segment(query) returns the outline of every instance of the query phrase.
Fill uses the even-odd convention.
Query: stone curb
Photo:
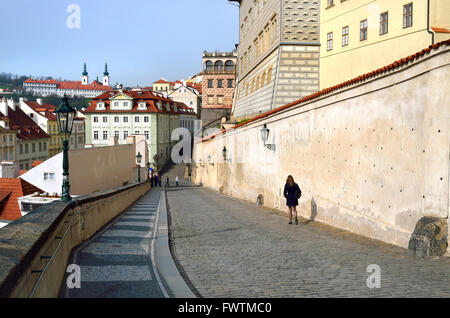
[[[165,191],[161,191],[160,202],[158,208],[158,216],[159,220],[157,229],[155,245],[155,261],[158,272],[161,278],[164,282],[164,285],[167,289],[167,291],[171,297],[180,298],[196,298],[195,294],[194,294],[181,276],[175,264],[170,251],[169,244],[168,221],[166,200]]]

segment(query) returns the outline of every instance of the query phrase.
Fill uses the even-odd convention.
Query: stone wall
[[[298,104],[272,112],[238,128],[196,144],[194,151],[195,168],[193,175],[194,181],[227,194],[256,203],[258,197],[262,194],[264,206],[287,211],[282,193],[287,175],[292,174],[304,193],[300,201],[301,215],[350,231],[404,247],[408,247],[408,242],[417,223],[424,216],[439,217],[448,220],[449,208],[449,163],[450,113],[447,93],[450,89],[450,48],[448,44],[444,44],[412,62],[377,75],[327,92]],[[270,149],[264,146],[260,131],[265,123],[270,130],[268,144],[273,144]],[[227,150],[225,163],[223,156],[224,145]]]
[[[101,228],[145,194],[150,188],[150,182],[145,182],[102,192],[95,195],[81,197],[71,202],[63,202],[57,201],[41,207],[5,227],[0,230],[0,298],[10,297],[15,298],[23,298],[32,297],[45,298],[49,297],[54,298],[58,297],[61,288],[71,252],[73,248],[91,237]]]

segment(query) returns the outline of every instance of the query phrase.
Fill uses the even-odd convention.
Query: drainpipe
[[[430,35],[431,33],[432,39],[432,45],[434,45],[434,32],[430,31],[430,0],[427,0],[427,31]]]

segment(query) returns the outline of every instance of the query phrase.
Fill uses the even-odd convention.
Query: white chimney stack
[[[42,98],[39,98],[36,100],[38,104],[42,106]]]
[[[16,108],[16,106],[13,99],[11,98],[9,99],[7,99],[7,104],[14,112]]]
[[[9,108],[5,98],[1,98],[3,99],[0,99],[0,111],[4,116],[8,117],[8,108]]]

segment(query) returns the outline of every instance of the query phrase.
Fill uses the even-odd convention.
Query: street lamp
[[[275,150],[275,144],[267,144],[268,136],[269,138],[270,129],[268,129],[266,124],[264,124],[263,128],[260,130],[262,139],[264,143],[264,146],[268,148],[270,150]]]
[[[223,151],[222,149],[224,161],[226,161],[227,158],[226,153],[227,155],[227,150],[225,146],[224,145]]]
[[[140,172],[140,168],[142,157],[142,156],[139,151],[136,157],[138,166],[138,182],[141,182]]]
[[[62,192],[61,201],[73,201],[70,195],[69,172],[69,162],[68,158],[69,142],[70,136],[72,132],[74,120],[76,114],[76,110],[69,105],[68,97],[65,94],[63,100],[60,105],[55,111],[57,119],[58,129],[63,145],[63,177]]]
[[[147,180],[150,179],[150,173],[151,165],[150,160],[147,164]]]

